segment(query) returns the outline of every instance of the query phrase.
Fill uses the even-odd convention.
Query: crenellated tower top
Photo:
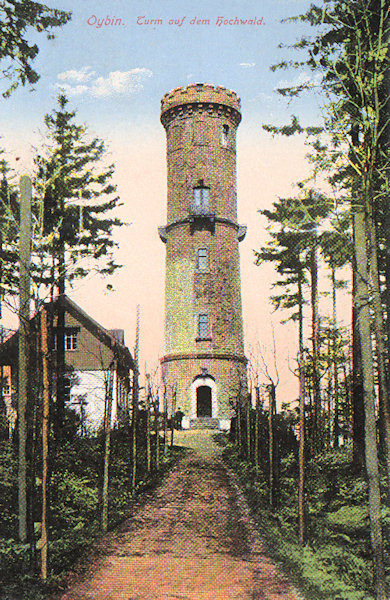
[[[168,123],[180,112],[180,108],[185,106],[189,107],[193,106],[199,109],[212,110],[219,106],[237,125],[241,119],[240,109],[241,109],[240,97],[233,91],[221,86],[215,86],[211,84],[197,83],[193,83],[184,88],[180,87],[174,89],[164,95],[161,101],[161,121],[164,126]]]

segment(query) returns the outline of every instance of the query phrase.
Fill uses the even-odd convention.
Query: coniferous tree
[[[6,295],[17,293],[18,285],[18,277],[15,268],[15,264],[17,264],[18,249],[19,221],[19,207],[16,188],[13,181],[13,174],[8,165],[4,151],[0,149],[0,258],[0,304]]]
[[[261,211],[270,221],[280,227],[279,231],[270,231],[271,239],[268,245],[255,252],[257,266],[264,262],[273,262],[280,279],[274,283],[274,287],[282,288],[283,292],[272,296],[272,300],[276,308],[293,309],[290,319],[298,322],[298,362],[300,422],[299,427],[299,471],[298,504],[299,537],[300,543],[304,544],[306,526],[305,517],[304,489],[305,483],[304,475],[305,467],[305,435],[306,389],[304,369],[303,364],[304,360],[303,309],[305,303],[303,290],[307,282],[303,254],[304,246],[301,233],[294,226],[292,232],[289,227],[290,223],[290,202],[279,202],[274,204],[274,211]]]
[[[42,200],[38,205],[42,233],[34,250],[40,257],[34,276],[36,281],[57,290],[59,297],[56,329],[57,347],[56,433],[60,437],[64,417],[65,395],[64,335],[65,319],[64,309],[61,300],[69,283],[75,279],[84,277],[92,270],[104,275],[111,275],[119,266],[113,256],[113,249],[116,245],[112,236],[114,227],[123,224],[118,218],[111,216],[111,211],[119,205],[119,199],[112,181],[114,166],[105,164],[106,148],[102,140],[88,137],[86,127],[75,122],[75,111],[67,110],[68,100],[62,93],[58,98],[58,107],[45,117],[47,132],[46,141],[36,158],[37,172],[35,186]]]
[[[312,398],[311,433],[312,450],[315,454],[320,449],[319,434],[319,417],[321,410],[319,350],[318,278],[318,256],[321,240],[318,230],[319,224],[329,216],[331,206],[330,201],[310,190],[303,197],[284,199],[275,203],[273,211],[262,211],[269,221],[277,230],[270,232],[271,240],[269,244],[256,253],[256,261],[258,265],[260,261],[270,261],[275,263],[277,272],[285,276],[274,285],[284,288],[283,294],[273,296],[273,301],[276,307],[290,308],[294,306],[298,307],[303,305],[303,298],[298,298],[295,293],[301,294],[303,281],[310,281],[310,300],[312,320],[311,384]],[[303,317],[299,310],[290,317],[295,320]],[[299,284],[297,289],[291,294],[291,283]],[[299,271],[301,275],[297,277]]]
[[[1,70],[3,77],[9,80],[11,84],[2,95],[7,98],[16,88],[20,84],[24,85],[28,83],[33,85],[39,78],[39,73],[31,66],[39,51],[37,44],[28,42],[27,31],[32,29],[39,33],[45,32],[48,39],[54,39],[53,29],[67,23],[71,17],[71,13],[49,7],[39,2],[32,0],[1,0],[0,5],[0,37],[2,41],[0,45],[0,54]]]
[[[336,448],[339,444],[340,427],[339,414],[340,405],[339,390],[339,370],[341,366],[339,355],[339,348],[341,340],[341,333],[338,328],[337,315],[337,290],[346,287],[346,282],[337,278],[337,270],[351,264],[352,245],[350,231],[350,219],[349,214],[344,212],[331,222],[332,229],[322,232],[320,236],[321,252],[326,263],[331,272],[332,298],[332,320],[331,327],[329,331],[329,338],[331,341],[331,348],[329,354],[331,358],[331,363],[328,368],[331,374],[329,380],[331,383],[331,391],[333,398],[329,397],[330,403],[333,399],[334,410],[333,427],[333,443]],[[330,424],[331,415],[329,413],[329,435],[331,435],[332,427]]]

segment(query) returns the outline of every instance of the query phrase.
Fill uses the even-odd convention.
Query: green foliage
[[[361,506],[351,506],[345,505],[335,512],[327,515],[328,524],[333,527],[344,530],[351,530],[354,532],[366,529],[368,525],[368,511],[367,507]]]
[[[52,259],[56,261],[56,273],[57,285],[64,280],[69,281],[87,276],[92,269],[103,275],[112,274],[119,266],[114,259],[113,250],[117,245],[113,239],[113,229],[123,224],[120,219],[112,215],[112,211],[119,206],[119,198],[116,194],[116,187],[112,182],[114,171],[114,165],[106,163],[107,150],[103,141],[97,138],[90,138],[87,134],[87,128],[75,122],[76,112],[68,110],[68,100],[62,93],[58,98],[58,107],[45,117],[46,139],[35,159],[37,172],[34,184],[39,195],[35,209],[40,229],[37,236],[35,251],[41,259],[36,275],[36,281],[53,285],[51,269]],[[65,265],[65,252],[67,259]]]
[[[17,476],[17,459],[12,445],[6,441],[0,441],[0,503],[1,525],[1,533],[6,538],[11,537],[15,534],[16,522],[16,518],[14,509],[17,501],[17,490],[16,486]]]
[[[96,511],[98,503],[98,491],[95,486],[91,488],[91,477],[83,476],[66,470],[54,473],[51,479],[51,486],[55,493],[57,499],[56,508],[53,512],[53,521],[57,527],[67,527],[80,529],[84,527],[94,518],[96,518]]]
[[[0,301],[7,293],[14,293],[18,285],[18,275],[15,269],[15,264],[17,264],[18,256],[19,220],[19,207],[14,178],[14,174],[11,170],[7,162],[5,152],[0,148],[0,232],[1,247],[0,258]]]
[[[282,561],[290,576],[304,592],[305,598],[312,600],[368,600],[373,598],[373,577],[370,553],[370,540],[367,504],[367,482],[352,471],[351,451],[344,447],[328,450],[307,463],[306,488],[308,531],[309,542],[303,548],[298,544],[297,483],[298,470],[296,452],[291,452],[280,458],[278,485],[278,508],[270,509],[268,499],[267,465],[257,478],[253,466],[240,456],[237,447],[230,443],[224,448],[224,458],[237,474],[260,527],[262,535],[275,557]],[[384,523],[390,522],[390,511],[386,509],[383,513]]]
[[[69,21],[71,13],[48,7],[40,2],[29,0],[0,0],[0,61],[2,61],[2,75],[12,83],[2,95],[7,98],[21,82],[22,85],[36,83],[40,75],[33,69],[32,64],[39,51],[38,46],[34,43],[29,43],[26,33],[33,28],[37,33],[45,32],[48,39],[54,39],[53,28],[60,27]]]
[[[55,583],[66,570],[70,569],[100,533],[102,476],[104,437],[102,432],[95,436],[79,438],[74,431],[73,437],[64,438],[58,448],[54,448],[55,439],[50,439],[49,518],[49,582]],[[39,584],[38,573],[39,552],[31,544],[24,545],[14,540],[17,530],[17,448],[9,442],[0,442],[0,508],[2,516],[0,523],[0,579],[4,585],[2,589],[10,600],[36,600],[46,597],[45,589]],[[160,471],[148,475],[146,467],[145,434],[141,427],[139,432],[137,466],[138,477],[135,495],[131,493],[131,476],[132,472],[129,431],[125,427],[112,430],[109,495],[109,529],[131,515],[135,496],[153,484],[182,455],[173,448],[161,462]],[[40,444],[36,449],[35,464],[36,472],[35,489],[31,491],[34,499],[30,519],[34,524],[35,534],[34,546],[38,541],[40,529],[41,509]]]

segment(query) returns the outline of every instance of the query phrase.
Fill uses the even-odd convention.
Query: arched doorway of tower
[[[206,385],[201,385],[196,388],[196,409],[198,418],[205,417],[212,417],[212,391],[210,386]]]
[[[200,374],[195,376],[189,389],[190,401],[189,419],[191,420],[201,418],[201,419],[210,418],[218,418],[217,389],[217,385],[213,376],[208,373],[207,369],[202,368]]]

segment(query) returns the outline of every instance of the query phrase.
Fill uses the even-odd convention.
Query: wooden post
[[[251,396],[248,395],[246,415],[247,440],[247,455],[248,461],[251,461],[251,407]]]
[[[19,277],[19,345],[18,368],[18,422],[19,444],[18,479],[18,524],[20,541],[25,542],[27,538],[27,471],[26,448],[27,432],[26,411],[28,391],[28,369],[29,353],[28,348],[30,305],[30,272],[31,250],[31,206],[32,188],[31,179],[27,176],[21,176],[20,181],[20,226],[19,259],[20,268]]]
[[[104,424],[105,440],[104,463],[103,475],[102,498],[102,529],[105,533],[108,528],[108,502],[109,473],[111,438],[111,420],[113,396],[113,383],[114,373],[116,370],[116,366],[114,366],[114,370],[110,370],[107,378],[105,382],[105,415]]]
[[[48,447],[49,425],[49,385],[48,362],[48,342],[47,319],[47,312],[44,307],[41,314],[41,338],[42,360],[43,405],[42,418],[42,523],[40,547],[41,547],[41,577],[44,582],[47,578],[48,552],[47,523],[47,490],[48,468],[48,457],[49,451]]]
[[[147,470],[149,474],[152,469],[151,454],[151,425],[150,421],[151,399],[151,393],[150,374],[145,373],[146,385],[146,416],[147,420],[146,425],[147,430],[146,433],[146,439],[147,461]]]
[[[273,393],[272,388],[272,383],[268,386],[269,396],[269,410],[268,414],[269,432],[269,503],[271,507],[274,505],[274,438],[273,423],[274,401]]]
[[[154,423],[155,427],[156,445],[155,451],[156,453],[156,460],[155,458],[156,469],[158,472],[160,465],[160,445],[159,422],[159,396],[157,391],[157,394],[156,403],[153,402],[154,409],[155,413],[155,418]]]
[[[174,416],[176,409],[176,400],[177,394],[176,385],[172,396],[172,400],[171,421],[171,435],[170,446],[171,450],[173,448],[174,438]]]
[[[163,417],[164,439],[164,455],[165,457],[167,453],[168,443],[168,433],[167,428],[168,430],[167,424],[168,426],[167,420],[168,422],[167,413],[168,404],[167,397],[167,389],[165,383],[164,386],[164,396],[163,401],[164,399],[163,412]]]
[[[242,454],[242,450],[241,421],[241,410],[240,399],[237,399],[236,409],[237,419],[237,441],[240,457]]]
[[[256,405],[255,412],[256,416],[255,429],[255,463],[256,475],[259,476],[259,436],[260,414],[260,390],[259,386],[255,386],[256,400]]]
[[[138,406],[139,382],[139,346],[140,324],[140,307],[138,304],[137,307],[136,334],[134,352],[134,363],[133,382],[132,405],[132,490],[134,494],[136,488],[137,468],[137,428]]]
[[[298,467],[299,471],[298,498],[298,512],[299,542],[302,547],[305,541],[306,528],[305,515],[305,425],[305,410],[306,400],[305,396],[306,390],[304,361],[303,324],[302,281],[300,275],[298,279],[299,313],[298,325],[299,327],[299,348],[298,359],[299,381],[299,408],[300,412],[299,419],[299,444]]]

